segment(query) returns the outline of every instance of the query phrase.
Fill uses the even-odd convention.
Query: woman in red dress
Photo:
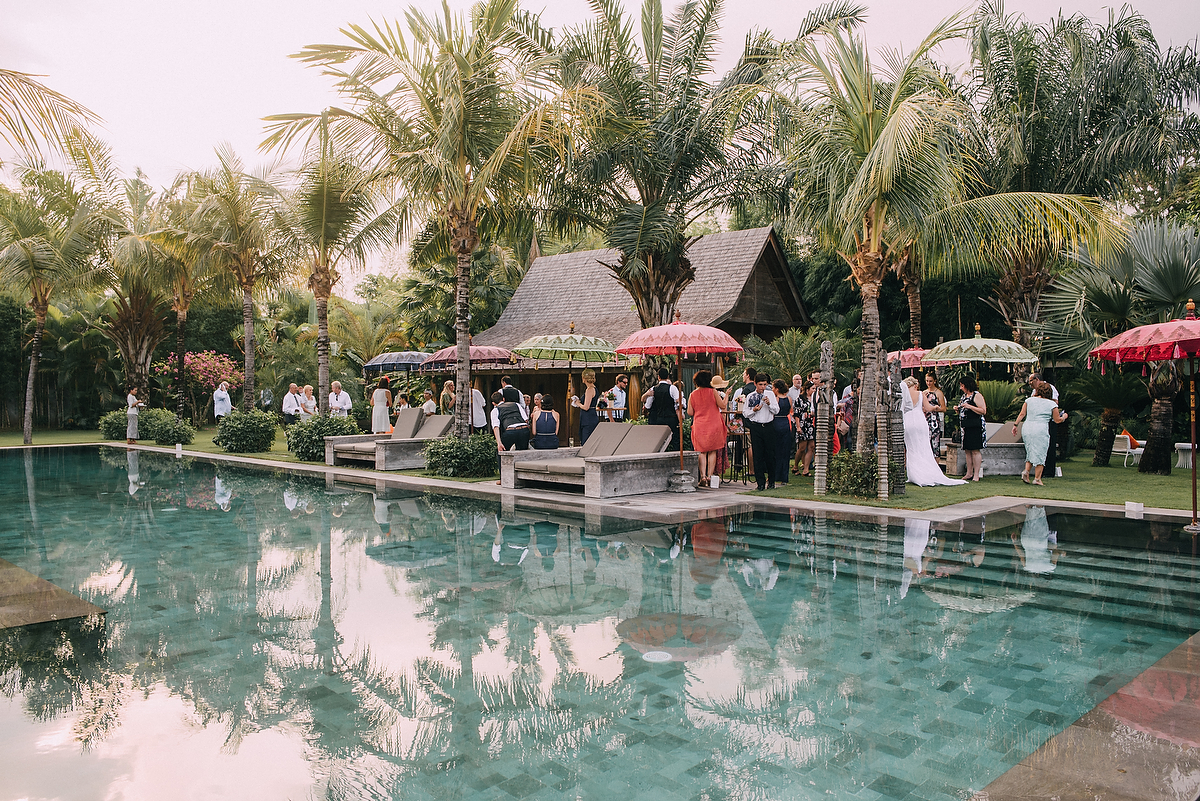
[[[691,436],[693,449],[700,454],[700,487],[708,486],[717,464],[719,455],[725,448],[727,436],[723,412],[727,405],[725,399],[711,387],[712,373],[705,369],[694,374],[693,381],[697,388],[690,394],[687,404],[687,414],[693,417]]]

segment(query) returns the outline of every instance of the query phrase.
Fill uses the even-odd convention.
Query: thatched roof
[[[684,321],[723,327],[740,340],[752,324],[766,336],[774,329],[811,325],[771,227],[706,235],[694,242],[688,252],[697,279],[683,291],[678,307]],[[537,257],[496,325],[472,338],[474,343],[511,348],[527,338],[538,335],[566,333],[573,321],[576,333],[603,338],[617,344],[641,327],[629,293],[619,284],[605,263],[616,264],[618,251],[607,249]]]

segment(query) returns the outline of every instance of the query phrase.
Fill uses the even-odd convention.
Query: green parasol
[[[931,364],[939,362],[958,361],[1014,363],[1035,363],[1039,360],[1035,354],[1017,343],[1005,340],[981,338],[980,327],[977,322],[974,338],[961,339],[939,344],[928,351],[920,360],[922,364]]]
[[[511,350],[515,354],[536,360],[599,363],[616,361],[615,346],[606,340],[574,333],[574,323],[571,322],[569,334],[535,336],[524,341]]]

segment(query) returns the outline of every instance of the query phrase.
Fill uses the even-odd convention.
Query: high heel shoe
[[[1029,471],[1024,471],[1019,475],[1024,483],[1029,484],[1031,483],[1029,476]]]

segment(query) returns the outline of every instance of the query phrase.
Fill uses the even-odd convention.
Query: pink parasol
[[[1191,369],[1191,444],[1193,455],[1196,450],[1196,382],[1197,358],[1200,354],[1200,321],[1195,314],[1195,303],[1189,297],[1185,319],[1136,327],[1116,336],[1089,352],[1089,364],[1092,357],[1120,364],[1130,362],[1158,362],[1186,359]],[[1193,457],[1191,470],[1192,488],[1192,521],[1184,530],[1195,536],[1200,533],[1200,523],[1197,519],[1197,492],[1196,461]]]
[[[648,661],[687,661],[722,653],[741,635],[742,629],[740,625],[731,621],[698,615],[670,613],[651,613],[626,620],[617,625],[617,633],[623,640],[646,657]]]
[[[728,334],[720,329],[710,326],[683,323],[680,319],[680,313],[676,310],[674,323],[640,330],[627,337],[615,350],[620,355],[673,355],[677,357],[686,357],[692,353],[716,354],[742,352],[744,348]],[[683,442],[682,403],[679,411],[680,471],[683,471]]]
[[[516,362],[512,352],[506,349],[494,346],[480,346],[470,345],[469,350],[469,360],[471,364],[499,364]],[[419,370],[426,371],[441,368],[458,363],[457,346],[452,346],[442,349],[429,356],[420,366]]]
[[[904,350],[889,352],[886,359],[890,362],[900,359],[901,369],[912,369],[924,366],[933,366],[937,367],[964,364],[969,364],[970,360],[942,360],[922,363],[921,359],[930,351],[920,348],[912,348]]]

